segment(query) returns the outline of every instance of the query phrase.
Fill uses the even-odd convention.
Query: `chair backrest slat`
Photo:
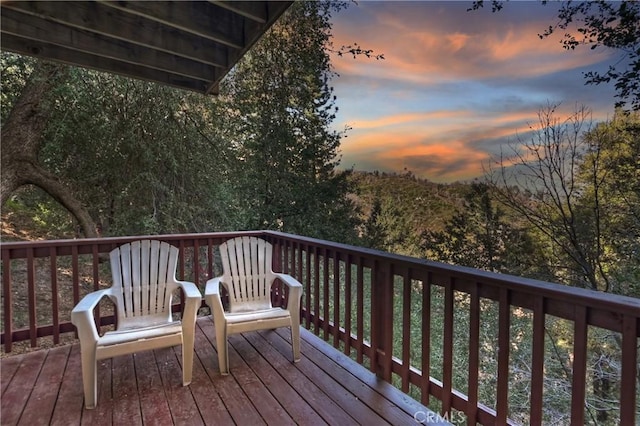
[[[141,306],[146,307],[146,309],[153,310],[155,312],[151,303],[150,294],[151,288],[155,286],[150,286],[150,266],[142,267],[142,265],[150,265],[151,263],[150,255],[151,247],[151,241],[147,240],[141,242],[142,246],[140,256],[141,254],[140,264],[141,266],[139,276],[141,291],[141,301],[140,299]]]
[[[141,293],[143,293],[141,278],[141,269],[141,264],[144,260],[144,256],[145,246],[139,241],[131,243],[130,257],[131,255],[131,291],[126,294],[126,296],[130,296],[132,304],[132,308],[130,312],[132,316],[142,316],[143,314],[142,300]]]
[[[271,307],[270,294],[270,287],[274,277],[271,264],[272,256],[272,248],[271,244],[262,239],[253,237],[237,237],[220,245],[220,250],[224,273],[224,281],[228,286],[230,312],[259,309],[267,309]]]
[[[115,301],[118,305],[118,327],[124,326],[128,323],[137,323],[138,319],[148,316],[160,316],[170,318],[172,294],[177,288],[175,277],[178,257],[178,248],[157,240],[142,240],[123,245],[110,252],[114,291],[119,295]]]

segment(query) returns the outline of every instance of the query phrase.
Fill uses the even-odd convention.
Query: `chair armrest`
[[[186,281],[176,281],[183,291],[184,299],[184,311],[182,315],[182,321],[184,326],[193,326],[195,323],[199,306],[202,300],[202,295],[197,287],[194,283]]]
[[[295,311],[299,311],[303,288],[301,283],[292,276],[288,274],[280,273],[274,273],[275,277],[279,279],[289,288],[289,292],[287,304],[287,309],[292,312]]]
[[[93,315],[93,311],[103,297],[111,295],[111,289],[105,289],[101,290],[95,291],[84,296],[80,301],[73,309],[71,313],[71,321],[77,328],[80,341],[92,342],[95,344],[98,340],[99,336]]]
[[[211,313],[214,317],[214,321],[220,316],[224,317],[224,309],[221,298],[220,293],[220,284],[225,285],[222,282],[222,276],[210,279],[206,282],[205,291],[204,295],[206,304],[210,307]]]
[[[202,295],[197,287],[194,283],[186,281],[177,281],[177,283],[182,289],[184,293],[185,299],[197,299],[202,300]]]

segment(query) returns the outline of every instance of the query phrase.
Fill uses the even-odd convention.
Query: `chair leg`
[[[83,387],[85,402],[85,407],[88,409],[92,409],[96,407],[97,399],[97,366],[95,350],[81,350],[82,375],[83,379]]]
[[[296,362],[300,361],[301,358],[300,353],[300,325],[291,325],[291,336],[293,355],[293,361]]]
[[[221,375],[229,375],[229,366],[228,355],[227,330],[225,325],[220,326],[216,323],[216,338],[218,357],[219,367]]]
[[[184,333],[183,331],[182,359],[183,379],[183,386],[186,386],[190,384],[192,380],[193,359],[194,353],[194,334],[190,332]]]

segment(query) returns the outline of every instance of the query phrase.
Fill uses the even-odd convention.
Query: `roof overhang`
[[[145,80],[206,94],[216,94],[221,80],[247,51],[293,2],[289,1],[2,1],[0,5],[1,17],[1,49],[56,62],[60,62]]]

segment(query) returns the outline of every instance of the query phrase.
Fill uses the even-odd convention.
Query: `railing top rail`
[[[527,293],[533,295],[565,301],[570,301],[575,304],[618,312],[635,316],[640,318],[640,298],[619,295],[521,277],[454,265],[385,252],[373,249],[354,246],[274,231],[262,231],[267,235],[302,243],[355,256],[365,256],[378,261],[390,262],[403,267],[415,269],[426,269],[437,275],[444,275],[462,280],[487,284]]]
[[[72,247],[78,248],[78,254],[90,253],[96,245],[98,253],[107,253],[117,246],[137,240],[144,239],[154,239],[172,243],[188,243],[192,241],[204,241],[212,239],[220,242],[241,235],[252,235],[259,236],[265,234],[260,231],[240,231],[236,232],[195,233],[181,234],[166,234],[135,236],[92,238],[30,241],[10,242],[0,242],[0,250],[2,258],[13,259],[25,258],[30,255],[36,258],[49,256],[50,249],[56,249],[59,255],[69,254]]]
[[[238,231],[234,232],[193,233],[179,234],[162,234],[137,236],[107,237],[92,238],[70,239],[46,240],[0,242],[0,249],[17,249],[31,247],[52,247],[83,246],[99,244],[104,245],[125,243],[131,241],[145,239],[152,239],[170,241],[191,240],[195,239],[200,240],[204,240],[209,238],[222,239],[232,238],[241,235],[263,235],[265,231]]]
[[[376,261],[390,263],[401,268],[410,268],[414,270],[426,270],[436,275],[453,277],[459,280],[506,288],[519,292],[564,301],[568,301],[574,304],[640,317],[640,298],[617,295],[510,275],[497,273],[394,254],[382,251],[275,231],[260,230],[252,231],[174,234],[76,239],[31,241],[27,242],[0,242],[0,248],[3,258],[7,255],[9,259],[26,257],[26,249],[38,250],[32,256],[48,256],[48,248],[90,247],[96,245],[103,247],[105,252],[118,245],[138,239],[158,239],[169,242],[175,241],[204,240],[210,239],[223,240],[242,235],[269,236],[349,255],[363,257]]]

